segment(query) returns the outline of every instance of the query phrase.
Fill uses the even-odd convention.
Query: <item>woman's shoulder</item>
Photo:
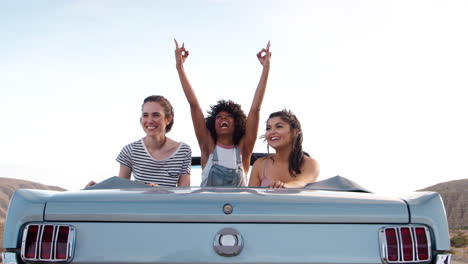
[[[313,158],[309,156],[304,156],[304,162],[310,164],[318,164],[318,162]]]
[[[272,155],[268,155],[268,156],[263,157],[256,159],[256,160],[253,165],[255,168],[255,166],[260,167],[264,167],[266,162],[268,161],[266,160],[273,160]]]
[[[174,150],[174,152],[178,152],[191,153],[191,147],[187,143],[180,141],[180,142],[172,140],[173,139],[167,138],[167,143],[170,145],[169,148]]]
[[[142,139],[139,139],[135,141],[127,144],[122,148],[124,149],[133,149],[137,147],[141,147],[143,146]]]
[[[319,169],[319,164],[314,158],[307,156],[305,156],[304,159],[304,165],[303,165],[305,169],[313,170],[314,171],[318,171]]]
[[[179,145],[180,143],[180,147],[183,148],[191,149],[190,145],[182,141],[178,142]]]
[[[189,154],[191,155],[191,149],[190,145],[189,145],[186,143],[181,141],[179,144],[179,150]]]
[[[304,160],[311,162],[317,162],[314,158],[308,155],[304,155]]]

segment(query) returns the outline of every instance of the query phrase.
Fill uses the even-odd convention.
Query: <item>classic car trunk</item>
[[[44,217],[44,221],[123,222],[154,222],[177,223],[348,223],[409,223],[408,207],[402,199],[383,197],[378,195],[365,193],[286,189],[282,190],[239,188],[148,188],[142,189],[104,190],[85,191],[87,195],[83,195],[84,191],[61,193],[54,196],[47,201]],[[233,213],[228,214],[223,211],[225,204],[231,204]]]

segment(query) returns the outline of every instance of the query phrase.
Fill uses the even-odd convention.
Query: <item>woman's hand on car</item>
[[[84,187],[86,188],[92,186],[96,184],[96,182],[92,181],[91,181]]]
[[[280,188],[285,188],[285,183],[281,181],[272,181],[268,187],[271,188],[279,189]]]

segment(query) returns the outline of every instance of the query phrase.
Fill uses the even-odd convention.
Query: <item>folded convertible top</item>
[[[344,177],[340,176],[337,176],[330,178],[320,181],[306,185],[306,189],[318,190],[341,191],[355,192],[372,193],[372,192],[364,188],[358,184]]]
[[[353,181],[341,176],[336,176],[334,177],[330,178],[313,183],[309,184],[305,187],[306,189],[317,190],[342,191],[353,192],[373,193]],[[149,188],[151,187],[143,183],[129,180],[114,176],[96,184],[92,186],[85,188],[85,190],[106,189],[116,189],[139,188]]]

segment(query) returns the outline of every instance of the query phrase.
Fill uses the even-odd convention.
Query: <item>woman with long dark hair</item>
[[[291,111],[285,110],[271,113],[267,121],[266,132],[264,136],[269,146],[275,149],[275,154],[259,159],[254,163],[250,177],[249,186],[277,188],[301,188],[308,184],[316,181],[319,173],[319,163],[302,150],[303,135],[301,125],[296,116]]]

